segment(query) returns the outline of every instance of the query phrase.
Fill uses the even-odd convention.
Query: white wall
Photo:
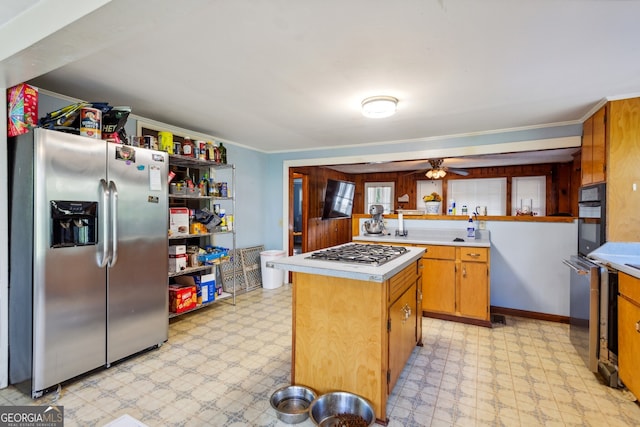
[[[569,268],[564,265],[562,261],[577,253],[577,219],[570,223],[529,222],[523,221],[487,221],[487,228],[490,232],[491,248],[490,278],[491,294],[491,305],[508,308],[569,317]],[[463,234],[467,223],[460,220],[409,220],[405,215],[405,228],[410,232],[417,229],[459,229]],[[387,219],[387,225],[390,230],[397,229],[397,219]]]
[[[491,231],[491,305],[563,316],[569,316],[569,287],[570,271],[561,261],[577,253],[577,221],[570,223],[544,223],[512,221],[498,222],[500,221],[488,222],[488,227]]]

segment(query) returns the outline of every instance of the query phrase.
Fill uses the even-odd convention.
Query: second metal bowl
[[[316,392],[307,387],[296,385],[282,387],[272,394],[270,401],[272,407],[276,412],[277,418],[287,424],[295,424],[305,421],[309,416],[309,407],[316,397]]]
[[[362,397],[348,392],[332,392],[322,395],[313,401],[309,410],[309,415],[311,419],[317,426],[324,427],[328,427],[340,425],[344,417],[346,419],[351,416],[360,416],[369,427],[373,425],[375,421],[375,415],[373,407],[369,401]]]

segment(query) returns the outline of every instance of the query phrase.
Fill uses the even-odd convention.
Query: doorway
[[[295,255],[303,253],[307,251],[307,235],[308,207],[305,202],[308,198],[308,176],[290,170],[289,185],[289,255]]]

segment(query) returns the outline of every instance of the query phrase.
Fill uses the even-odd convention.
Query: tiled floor
[[[258,290],[239,296],[237,306],[221,303],[173,321],[170,327],[170,339],[164,346],[75,381],[63,387],[57,404],[64,405],[66,426],[102,426],[125,414],[152,426],[281,426],[269,404],[269,397],[274,390],[289,383],[291,342],[291,291],[287,285],[275,290]],[[620,391],[601,385],[578,357],[569,342],[567,325],[508,317],[505,325],[498,324],[492,329],[424,318],[424,347],[415,349],[388,403],[389,426],[398,427],[420,426],[640,426],[640,407]],[[32,404],[45,405],[53,400],[54,394],[32,401],[11,387],[0,391],[0,405]],[[308,420],[298,426],[312,426]]]

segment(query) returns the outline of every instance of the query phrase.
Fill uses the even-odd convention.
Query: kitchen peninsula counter
[[[409,244],[432,245],[462,246],[471,247],[490,247],[491,244],[488,230],[476,230],[480,237],[476,238],[467,238],[465,230],[427,229],[412,229],[408,231],[406,236],[396,235],[394,228],[391,232],[379,234],[366,234],[354,235],[352,239],[357,241],[383,243],[387,243],[396,245]]]
[[[633,277],[640,279],[640,243],[630,242],[608,242],[589,254],[588,257],[599,263],[625,273]]]
[[[340,390],[354,393],[371,401],[378,423],[387,424],[386,408],[387,400],[412,352],[417,345],[422,345],[422,323],[419,315],[422,296],[422,273],[420,261],[425,248],[410,247],[406,253],[380,266],[374,266],[323,260],[308,259],[309,253],[268,261],[267,266],[293,272],[292,301],[292,384],[309,386],[319,394]]]
[[[543,217],[533,216],[514,216],[508,217],[478,216],[476,231],[484,224],[490,236],[490,304],[494,312],[506,314],[518,311],[538,313],[542,316],[561,321],[569,321],[569,281],[570,271],[561,261],[576,253],[576,244],[578,237],[578,220],[574,217],[552,216]],[[404,229],[408,231],[409,240],[416,236],[416,231],[422,229],[455,229],[464,236],[468,216],[416,215],[403,214]],[[354,214],[352,221],[352,234],[354,242],[362,237],[362,223],[371,219],[371,215]],[[394,234],[399,227],[397,215],[384,215],[385,226]],[[454,249],[462,251],[465,247],[459,246]],[[438,246],[447,246],[441,242]]]

